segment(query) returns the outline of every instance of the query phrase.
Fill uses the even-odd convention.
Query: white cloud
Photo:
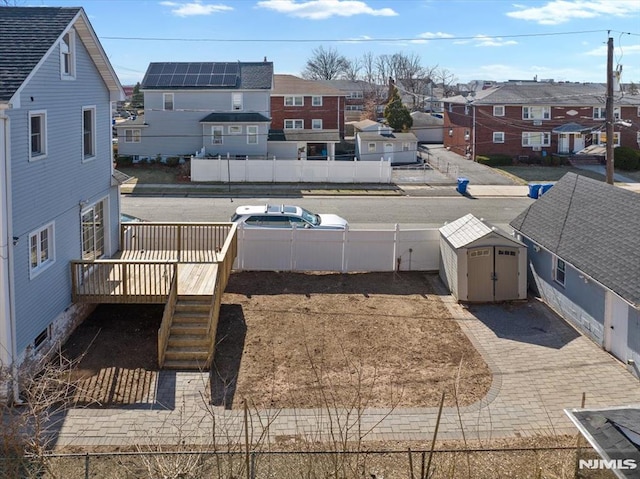
[[[356,15],[389,16],[394,16],[398,15],[395,11],[390,8],[375,9],[371,7],[364,1],[352,0],[308,0],[299,2],[296,0],[265,0],[257,2],[257,6],[269,9],[296,17],[317,20],[321,20],[336,16],[341,16],[348,17]]]
[[[373,40],[372,39],[372,37],[366,35],[362,35],[362,36],[345,40],[341,43],[361,43],[365,42]]]
[[[455,36],[454,35],[441,32],[426,32],[418,35],[418,38],[424,39],[445,38],[452,38]]]
[[[193,2],[187,3],[179,3],[171,1],[166,1],[160,2],[161,5],[173,8],[171,12],[175,15],[180,17],[209,15],[220,12],[233,10],[233,8],[229,6],[218,4],[204,4],[199,0],[194,0]]]
[[[540,7],[530,7],[527,5],[513,5],[518,10],[509,12],[506,15],[512,18],[528,21],[532,21],[544,25],[555,25],[569,22],[574,19],[581,19],[594,18],[602,16],[623,16],[638,15],[638,0],[553,0]]]
[[[640,54],[640,44],[635,44],[637,45],[632,45],[614,48],[614,53],[617,59],[625,55]],[[586,52],[584,53],[589,56],[607,57],[607,45],[603,45]]]
[[[477,47],[499,47],[506,46],[515,45],[518,43],[513,40],[505,40],[499,37],[491,37],[484,35],[476,35],[474,39],[475,45]]]

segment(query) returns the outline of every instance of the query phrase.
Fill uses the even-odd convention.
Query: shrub
[[[179,164],[180,158],[176,156],[172,156],[167,158],[166,161],[167,166],[171,167],[175,167]]]
[[[636,171],[640,169],[640,151],[632,149],[632,148],[622,146],[614,149],[614,164],[616,168],[627,171]]]
[[[133,157],[128,155],[118,155],[116,159],[117,164],[121,166],[131,166],[133,162]]]
[[[511,156],[503,154],[493,154],[489,155],[480,155],[476,156],[476,161],[479,163],[484,164],[488,166],[507,166],[513,164],[513,160]]]

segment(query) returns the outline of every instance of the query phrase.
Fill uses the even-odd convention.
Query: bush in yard
[[[133,162],[133,158],[132,156],[124,155],[119,155],[116,161],[119,166],[131,166]]]
[[[489,166],[507,166],[513,164],[513,160],[511,156],[503,154],[493,154],[489,155],[480,155],[476,156],[476,162]]]
[[[629,147],[622,146],[614,149],[614,164],[616,168],[627,171],[636,171],[640,169],[640,151],[634,149]]]
[[[180,158],[176,156],[172,156],[174,157],[168,157],[166,161],[167,166],[171,167],[175,167],[179,164]]]

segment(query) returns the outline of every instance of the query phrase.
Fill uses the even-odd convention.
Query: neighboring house
[[[91,305],[72,305],[70,261],[81,258],[92,259],[110,255],[119,248],[119,197],[117,184],[112,177],[111,105],[125,96],[119,82],[83,8],[1,7],[0,12],[0,367],[24,365],[50,349],[56,341],[64,339],[70,331],[91,309]]]
[[[344,136],[344,122],[345,96],[341,91],[316,81],[306,80],[290,75],[275,74],[274,79],[274,86],[271,96],[271,112],[272,118],[268,149],[269,155],[284,159],[310,159],[323,160],[335,158],[335,147]]]
[[[382,159],[389,161],[393,164],[410,163],[416,162],[417,154],[417,137],[412,133],[394,133],[392,128],[381,124],[372,125],[373,122],[366,120],[358,124],[365,130],[359,131],[356,125],[356,157],[361,161],[379,161]]]
[[[474,158],[479,155],[505,154],[524,161],[529,161],[553,154],[571,154],[576,153],[591,145],[598,145],[606,142],[605,127],[605,108],[606,86],[599,84],[512,81],[487,89],[445,99],[444,120],[444,146],[460,154],[470,154]],[[615,126],[614,145],[638,148],[640,137],[640,95],[626,95],[616,94],[614,104]]]
[[[376,104],[376,112],[380,117],[384,107],[383,103],[386,98],[388,89],[386,85],[380,86],[361,80],[356,81],[348,80],[319,80],[319,82],[341,91],[345,96],[345,122],[357,121],[361,120],[363,115],[369,104]]]
[[[640,360],[640,249],[637,244],[640,233],[640,194],[578,175],[568,173],[540,198],[510,223],[519,237],[528,246],[530,287],[535,288],[544,301],[575,327],[624,363],[638,376]]]
[[[141,85],[145,108],[144,118],[118,124],[119,154],[150,159],[192,155],[203,151],[208,155],[267,157],[267,140],[270,118],[270,95],[273,83],[273,62],[259,62],[202,62],[180,63],[150,63]]]

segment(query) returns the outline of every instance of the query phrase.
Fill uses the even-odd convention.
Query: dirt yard
[[[490,371],[431,287],[427,275],[422,273],[308,274],[242,272],[232,274],[223,301],[218,329],[216,357],[211,376],[212,403],[230,408],[241,407],[243,397],[259,407],[299,407],[346,406],[375,407],[391,406],[406,407],[437,406],[442,390],[447,394],[446,405],[453,405],[455,384],[458,377],[458,401],[461,406],[476,401],[486,394],[491,383]],[[79,366],[78,374],[83,380],[79,402],[86,403],[96,400],[101,404],[128,404],[147,400],[156,374],[156,335],[163,307],[145,305],[109,306],[102,305],[71,337],[66,346],[68,355],[75,356],[87,351]]]

